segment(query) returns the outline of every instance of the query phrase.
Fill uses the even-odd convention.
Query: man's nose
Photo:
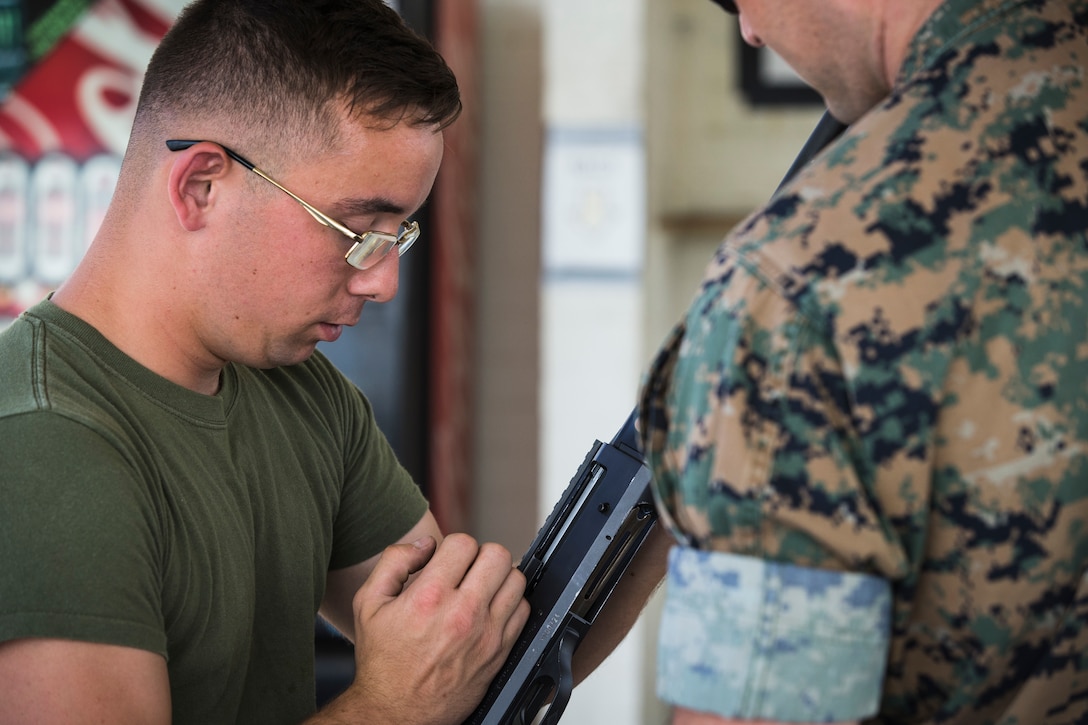
[[[399,281],[399,255],[395,249],[389,252],[376,264],[364,270],[354,270],[349,281],[349,292],[354,295],[364,297],[375,302],[386,302],[392,300],[398,291]]]
[[[764,43],[751,27],[748,22],[743,12],[739,17],[739,23],[742,36],[746,43],[753,47],[762,47]]]

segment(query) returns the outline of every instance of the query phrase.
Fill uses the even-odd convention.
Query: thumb
[[[412,542],[390,545],[383,552],[364,587],[370,591],[372,596],[384,599],[391,599],[400,595],[410,576],[424,567],[436,550],[436,540],[432,537],[426,536]]]

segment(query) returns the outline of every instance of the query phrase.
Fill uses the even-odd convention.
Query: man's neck
[[[204,364],[193,358],[191,351],[198,348],[178,338],[179,320],[184,311],[172,308],[155,297],[155,291],[141,291],[138,284],[111,279],[108,270],[119,268],[97,260],[94,245],[73,274],[51,297],[53,303],[92,326],[118,349],[151,371],[181,386],[202,394],[213,395],[219,391],[222,368],[221,360]],[[158,279],[149,273],[131,268],[129,280]]]
[[[888,0],[882,4],[882,15],[880,25],[880,44],[884,78],[889,89],[894,87],[912,42],[920,29],[933,13],[946,0],[913,0],[906,2],[899,0]]]

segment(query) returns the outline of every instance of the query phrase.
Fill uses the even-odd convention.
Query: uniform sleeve
[[[640,408],[641,428],[663,519],[682,544],[671,554],[658,657],[659,695],[669,703],[730,717],[807,721],[850,720],[873,714],[879,702],[890,631],[891,580],[902,575],[907,563],[892,526],[867,486],[866,460],[851,429],[848,396],[841,367],[822,327],[789,298],[772,274],[725,253],[721,255],[687,317],[648,372]]]
[[[810,722],[856,721],[876,713],[880,702],[889,638],[891,591],[888,581],[874,576],[794,566],[757,558],[677,546],[671,550],[658,648],[658,694],[662,701],[731,718]]]
[[[833,344],[820,323],[787,297],[777,281],[758,266],[723,253],[713,285],[708,284],[649,371],[642,393],[640,420],[644,448],[667,519],[681,539],[699,548],[747,555],[800,566],[867,573],[894,579],[907,571],[906,557],[895,530],[869,486],[872,462],[853,429],[848,386]]]
[[[81,424],[53,413],[35,412],[0,419],[0,569],[0,641],[29,637],[55,637],[136,647],[166,655],[166,640],[161,612],[161,552],[156,533],[159,521],[153,498],[113,446]]]

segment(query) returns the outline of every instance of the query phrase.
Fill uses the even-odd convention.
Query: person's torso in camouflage
[[[892,636],[879,722],[1027,725],[1088,722],[1088,229],[1088,0],[1029,2],[951,0],[927,23],[911,48],[893,96],[863,118],[722,244],[684,321],[648,375],[641,414],[645,445],[667,518],[698,548],[747,554],[804,566],[879,574],[894,587]]]

